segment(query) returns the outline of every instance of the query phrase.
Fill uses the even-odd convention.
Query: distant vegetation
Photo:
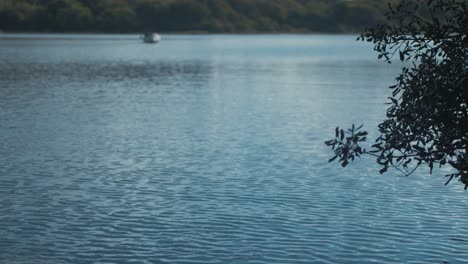
[[[386,1],[364,0],[214,0],[0,0],[0,30],[9,31],[70,32],[138,32],[147,31],[170,32],[318,32],[360,32],[364,27],[378,24],[383,21],[383,13],[386,8]]]

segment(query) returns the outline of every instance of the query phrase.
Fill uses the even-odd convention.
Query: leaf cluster
[[[349,129],[345,130],[338,127],[336,127],[335,132],[335,139],[329,140],[324,143],[331,147],[335,154],[329,161],[330,163],[336,159],[340,162],[343,167],[346,167],[349,163],[350,160],[353,161],[358,158],[367,151],[360,146],[359,147],[359,142],[366,141],[366,137],[368,134],[368,132],[359,130],[364,126],[355,127],[354,125]]]
[[[386,15],[386,23],[366,31],[358,39],[371,42],[378,54],[378,58],[390,63],[396,55],[400,61],[411,63],[411,67],[404,67],[395,84],[389,87],[393,91],[389,99],[385,120],[378,126],[380,134],[371,150],[364,153],[376,156],[377,163],[383,167],[380,172],[385,172],[389,167],[393,167],[409,175],[422,165],[428,166],[430,174],[435,166],[451,166],[455,172],[448,175],[448,183],[454,178],[458,178],[468,188],[468,13],[466,0],[436,0],[432,1],[403,1],[395,6],[389,4],[389,11]],[[348,142],[337,142],[346,145],[342,150],[347,150]],[[339,151],[339,155],[346,154]]]

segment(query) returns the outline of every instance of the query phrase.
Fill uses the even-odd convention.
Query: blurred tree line
[[[309,32],[354,32],[361,31],[364,27],[378,24],[383,21],[383,13],[386,7],[386,1],[364,0],[0,0],[0,29],[6,31],[76,32],[137,32],[146,31],[169,32]]]

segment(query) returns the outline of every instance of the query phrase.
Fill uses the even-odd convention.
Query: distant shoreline
[[[293,32],[230,32],[194,32],[188,31],[186,32],[156,32],[162,35],[358,35],[362,32]],[[127,32],[123,33],[105,32],[51,32],[37,31],[39,32],[31,31],[0,31],[0,35],[28,34],[47,35],[140,35],[144,33],[144,31],[140,32]]]
[[[213,1],[181,0],[160,1],[152,0],[110,0],[102,1],[80,0],[52,1],[24,0],[1,0],[0,9],[0,29],[11,33],[82,34],[135,34],[151,31],[166,35],[223,35],[240,34],[244,35],[311,34],[352,34],[380,24],[385,23],[385,14],[388,9],[386,1],[364,0],[357,1],[343,0],[311,1],[299,0],[277,1],[253,0],[217,0]]]
[[[94,32],[90,33],[78,32],[79,33],[73,32],[60,33],[54,32],[49,33],[43,32],[0,32],[0,41],[31,40],[39,41],[52,40],[70,41],[83,40],[107,40],[111,41],[139,39],[144,33],[98,33]],[[359,35],[355,33],[279,33],[192,33],[189,32],[185,33],[160,33],[161,37],[163,40],[168,38],[180,36],[194,37],[201,36],[229,36],[233,37],[238,36],[280,36],[349,36],[355,38]]]

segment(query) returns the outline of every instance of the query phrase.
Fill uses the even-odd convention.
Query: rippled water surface
[[[389,65],[376,61],[371,46],[354,41],[355,36],[300,35],[212,36],[164,36],[160,45],[141,44],[137,36],[35,35],[2,35],[0,43],[0,263],[330,263],[468,263],[468,229],[467,194],[459,184],[444,186],[443,170],[431,176],[422,171],[408,178],[393,171],[381,176],[373,160],[363,160],[343,170],[336,164],[326,163],[331,153],[322,142],[332,137],[335,125],[365,124],[375,136],[375,125],[384,117],[387,88],[399,71],[399,65]]]

